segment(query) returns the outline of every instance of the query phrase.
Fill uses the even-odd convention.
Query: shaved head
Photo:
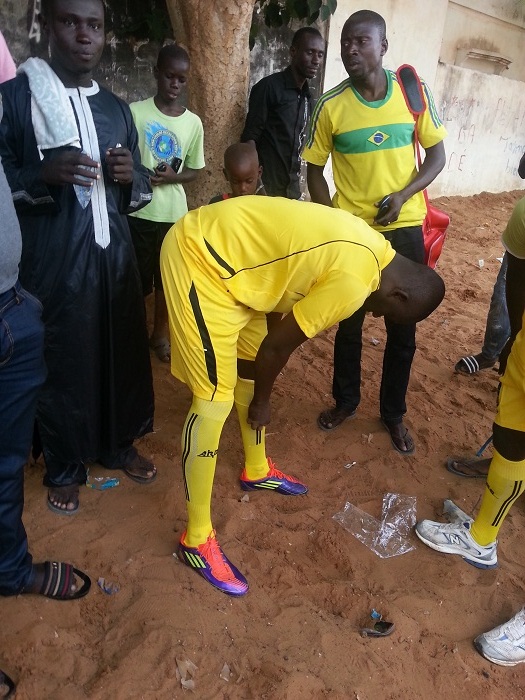
[[[383,17],[374,11],[368,10],[361,10],[352,14],[346,21],[344,26],[351,24],[351,25],[364,24],[368,24],[377,28],[381,39],[386,38],[386,23]]]
[[[249,143],[235,143],[227,148],[224,155],[224,175],[229,182],[232,189],[232,196],[252,195],[256,193],[262,172],[259,162],[257,151],[253,144]]]
[[[399,324],[410,324],[419,322],[429,316],[439,305],[443,299],[445,292],[445,286],[441,277],[432,269],[426,265],[414,262],[397,253],[390,264],[383,269],[379,289],[370,295],[364,305],[365,309]]]
[[[227,148],[224,154],[224,168],[229,171],[237,166],[241,163],[244,165],[254,165],[257,169],[259,166],[259,161],[257,152],[255,148],[252,144],[244,143],[235,143]]]

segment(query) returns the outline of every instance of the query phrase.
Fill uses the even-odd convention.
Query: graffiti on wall
[[[496,98],[489,92],[486,96],[466,97],[456,93],[443,100],[441,106],[441,118],[448,131],[451,148],[448,153],[446,171],[462,173],[472,171],[480,157],[480,150],[496,151],[499,157],[504,156],[505,173],[512,176],[517,175],[518,162],[525,151],[525,107],[522,100],[514,100],[500,96]]]

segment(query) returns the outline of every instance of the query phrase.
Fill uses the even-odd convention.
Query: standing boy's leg
[[[154,322],[150,340],[152,347],[154,347],[157,355],[161,361],[169,362],[171,355],[171,349],[169,344],[168,313],[160,269],[160,251],[165,237],[168,231],[172,227],[173,223],[156,223],[156,249],[155,262],[153,274],[153,282],[155,293],[155,299]]]
[[[403,325],[391,323],[386,317],[385,322],[387,334],[380,390],[380,415],[390,434],[392,444],[399,452],[409,454],[414,451],[414,442],[403,422],[403,417],[406,412],[406,397],[412,364],[416,349],[416,325]],[[425,255],[422,231],[421,226],[411,226],[385,232],[384,237],[389,240],[396,252],[415,262],[423,263]]]
[[[482,357],[495,364],[510,335],[510,323],[506,301],[506,275],[508,260],[507,252],[505,254],[494,287],[486,322],[486,326],[483,346],[481,352]]]

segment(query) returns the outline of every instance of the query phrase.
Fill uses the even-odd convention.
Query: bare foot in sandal
[[[487,477],[491,461],[491,458],[466,458],[456,457],[454,458],[448,458],[446,464],[447,470],[456,475],[467,478],[485,478]]]
[[[88,575],[67,563],[47,561],[43,563],[34,564],[30,580],[20,593],[25,594],[37,594],[57,600],[71,600],[80,598],[86,595],[92,583]]]
[[[157,473],[155,465],[137,452],[132,460],[127,465],[122,467],[125,474],[131,479],[137,483],[146,484],[151,483],[156,479]]]
[[[72,484],[61,487],[52,487],[48,489],[47,504],[49,509],[56,513],[66,515],[73,515],[79,510],[79,484]]]
[[[341,425],[346,419],[354,417],[356,413],[355,409],[338,408],[337,406],[330,409],[328,409],[320,413],[317,419],[317,424],[320,429],[324,431],[330,431]]]
[[[404,425],[403,421],[396,423],[394,423],[383,420],[381,422],[387,430],[390,436],[392,445],[397,452],[406,455],[411,455],[415,450],[415,445],[413,439],[410,434],[408,428]]]

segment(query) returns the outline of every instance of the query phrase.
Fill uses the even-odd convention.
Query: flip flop
[[[135,482],[141,484],[148,484],[154,482],[157,476],[157,471],[155,465],[146,459],[137,452],[135,456],[131,462],[125,466],[121,467],[122,471],[126,474],[126,476]],[[137,469],[137,467],[142,468],[146,471],[153,471],[152,477],[141,476],[131,473],[129,469]]]
[[[91,585],[91,580],[88,575],[67,563],[46,561],[44,564],[44,573],[41,587],[39,591],[21,590],[21,594],[39,594],[52,599],[62,601],[75,600],[83,597],[89,592]],[[79,578],[83,584],[78,590],[71,594],[67,593],[73,577]]]
[[[331,431],[337,428],[347,419],[352,418],[356,415],[356,410],[350,411],[347,409],[334,407],[320,413],[317,419],[317,424],[320,429],[324,431]]]
[[[484,458],[480,459],[476,458],[448,458],[446,464],[447,470],[455,475],[467,478],[486,478],[488,474],[488,469],[492,458]]]
[[[171,348],[169,340],[166,338],[161,338],[154,341],[150,339],[149,345],[154,351],[158,359],[163,362],[166,363],[170,362],[171,358]]]
[[[78,494],[77,495],[77,504],[75,508],[71,509],[64,509],[57,506],[50,500],[50,495],[48,490],[47,501],[47,507],[53,512],[57,514],[62,515],[70,516],[74,515],[79,511],[79,507]]]
[[[454,368],[455,372],[467,375],[475,374],[481,370],[492,368],[497,362],[486,358],[481,354],[476,354],[478,355],[465,356],[461,358],[456,364]]]
[[[403,455],[410,455],[414,453],[415,449],[415,445],[407,427],[405,425],[405,432],[401,435],[396,435],[391,431],[399,424],[389,424],[381,418],[381,422],[388,432],[389,433],[392,445],[396,451]],[[402,441],[408,449],[405,450],[401,448],[400,444]]]
[[[4,672],[0,670],[0,693],[3,686],[7,688],[7,693],[0,695],[1,700],[6,700],[14,696],[16,690],[16,686],[12,679]]]

